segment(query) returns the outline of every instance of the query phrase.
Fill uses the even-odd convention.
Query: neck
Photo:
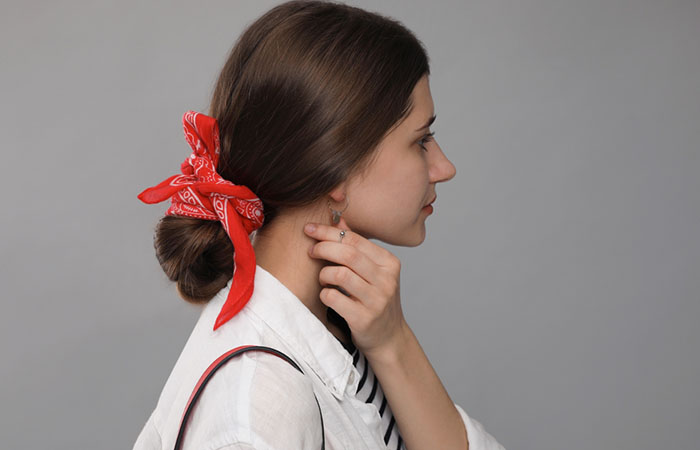
[[[256,231],[252,242],[257,263],[281,282],[304,304],[331,333],[343,342],[349,343],[350,339],[335,323],[328,321],[328,307],[320,301],[321,286],[319,280],[319,273],[323,267],[334,263],[317,258],[313,258],[308,255],[309,248],[318,241],[306,235],[303,230],[303,226],[308,222],[325,223],[322,219],[297,216],[280,216],[263,228]]]

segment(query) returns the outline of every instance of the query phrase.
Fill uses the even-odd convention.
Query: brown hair
[[[328,1],[289,1],[274,7],[250,25],[236,42],[216,82],[209,114],[219,122],[221,154],[217,171],[223,178],[250,188],[264,203],[264,228],[284,209],[312,204],[354,173],[362,173],[373,161],[374,150],[384,137],[411,113],[411,92],[421,77],[429,73],[429,60],[421,42],[398,21],[355,7]],[[156,226],[154,244],[158,260],[169,279],[176,282],[181,296],[191,303],[205,303],[225,286],[233,272],[233,245],[219,222],[176,216],[164,216]]]

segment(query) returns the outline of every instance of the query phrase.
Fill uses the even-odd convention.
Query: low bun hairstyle
[[[341,3],[325,1],[289,1],[272,8],[246,28],[233,47],[216,82],[208,114],[219,123],[221,151],[217,172],[225,179],[251,189],[263,202],[264,221],[261,229],[274,220],[281,210],[313,204],[350,176],[364,171],[371,163],[381,140],[411,113],[411,93],[419,80],[430,73],[427,53],[413,33],[396,20]],[[170,280],[176,282],[179,293],[189,303],[205,303],[227,284],[233,273],[233,247],[220,222],[177,216],[164,216],[155,228],[154,243],[157,259]]]
[[[198,304],[206,303],[221,289],[225,287],[233,272],[233,245],[220,222],[174,215],[162,217],[156,227],[154,242],[156,256],[162,268],[169,279],[176,282],[178,291],[182,298],[191,303]]]

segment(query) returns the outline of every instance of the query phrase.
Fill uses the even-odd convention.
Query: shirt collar
[[[349,377],[354,366],[352,357],[339,341],[323,324],[283,283],[259,265],[256,265],[253,293],[245,307],[268,325],[295,353],[304,360],[338,399],[342,399],[349,381]],[[225,299],[231,286],[231,279],[219,295]]]

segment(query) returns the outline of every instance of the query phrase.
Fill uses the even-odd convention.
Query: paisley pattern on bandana
[[[220,176],[216,171],[220,153],[220,145],[218,125],[216,119],[194,111],[187,111],[183,117],[184,135],[193,151],[181,164],[181,174],[173,175],[155,186],[146,189],[137,196],[144,203],[153,204],[171,198],[171,204],[165,214],[185,216],[209,220],[219,220],[234,244],[234,265],[232,285],[226,301],[215,322],[214,330],[234,316],[245,306],[253,292],[256,263],[254,251],[248,235],[261,226],[264,219],[262,201],[246,186],[236,185]]]

